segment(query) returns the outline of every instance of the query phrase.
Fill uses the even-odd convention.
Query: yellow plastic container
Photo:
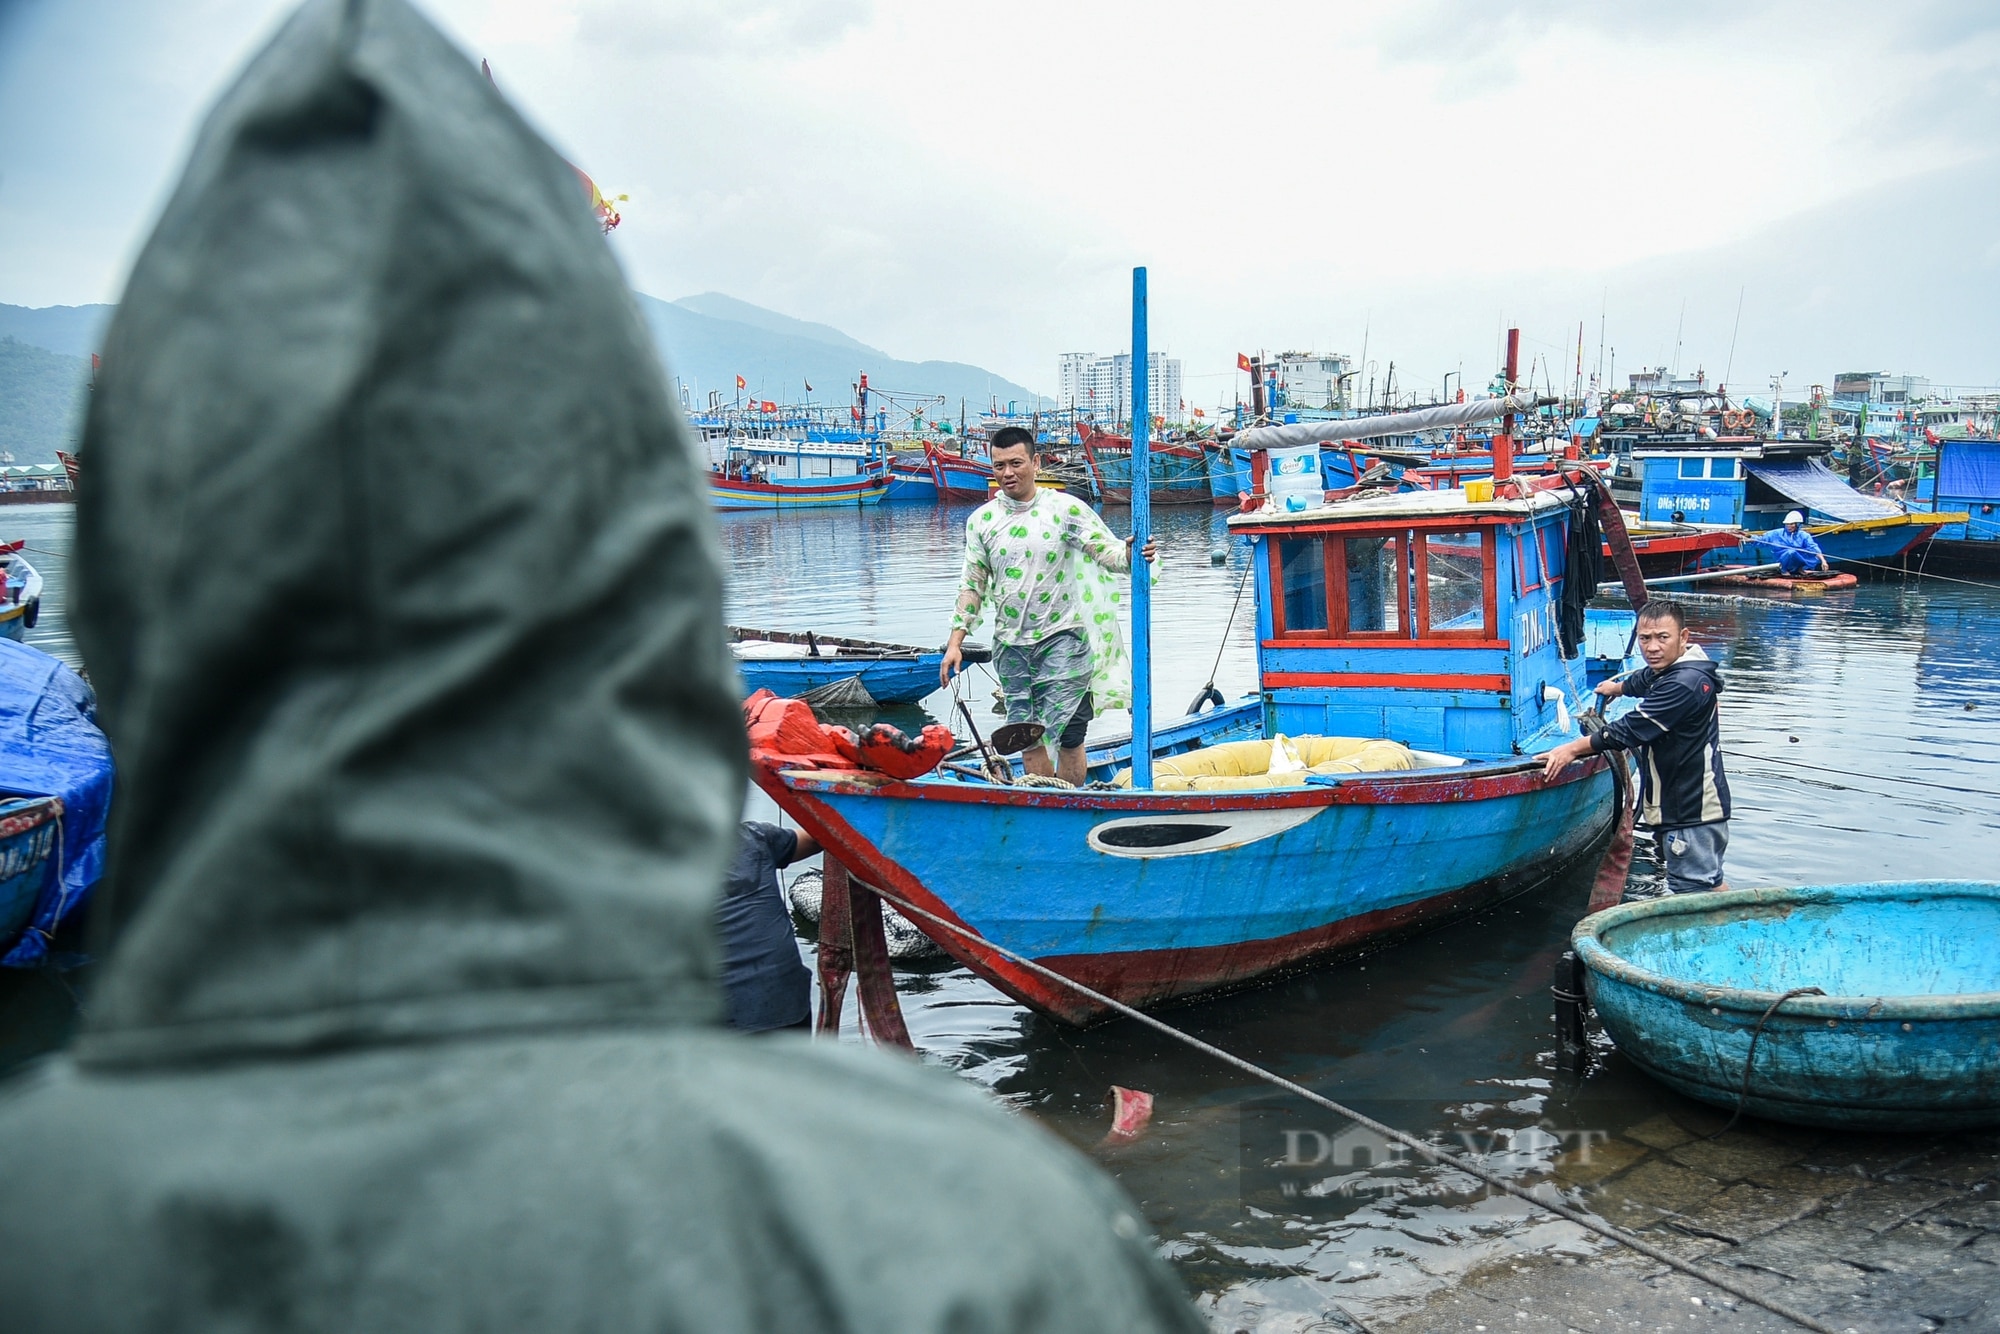
[[[1494,497],[1494,483],[1491,478],[1469,480],[1465,483],[1463,489],[1468,503],[1490,503]]]

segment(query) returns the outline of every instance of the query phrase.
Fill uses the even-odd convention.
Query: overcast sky
[[[630,201],[612,242],[638,289],[667,298],[713,289],[839,329],[901,357],[964,359],[1049,390],[1061,350],[1120,351],[1129,339],[1129,269],[1151,267],[1154,345],[1185,358],[1189,398],[1213,404],[1236,391],[1235,352],[1293,347],[1361,354],[1409,386],[1461,369],[1475,389],[1495,365],[1500,329],[1518,320],[1542,375],[1559,382],[1600,362],[1600,326],[1619,371],[1670,361],[1756,391],[1776,371],[1794,388],[1864,366],[1967,384],[2000,384],[2000,3],[1557,0],[1517,8],[1486,0],[1201,4],[1023,0],[983,6],[925,0],[437,0],[428,11],[575,163]],[[207,104],[291,7],[276,0],[0,0],[0,301],[37,306],[112,300]]]

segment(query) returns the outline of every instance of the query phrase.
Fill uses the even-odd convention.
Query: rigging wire
[[[1840,1334],[1830,1325],[1722,1275],[1707,1273],[1660,1247],[1572,1207],[1545,1199],[1465,1158],[1371,1118],[1135,1008],[1114,999],[961,926],[929,912],[882,888],[874,892],[906,914],[931,922],[1123,1016],[1136,1021],[1240,1071],[1344,1117],[1362,1127],[1401,1144],[1434,1163],[1463,1172],[1495,1188],[1747,1302],[1752,1303],[1817,1334]]]

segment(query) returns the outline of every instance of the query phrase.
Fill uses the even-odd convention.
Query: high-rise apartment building
[[[1131,356],[1125,353],[1100,358],[1089,352],[1061,353],[1058,370],[1058,405],[1062,411],[1108,423],[1130,418],[1132,395]],[[1182,422],[1187,415],[1183,401],[1182,361],[1154,351],[1148,357],[1148,395],[1151,414],[1170,422]]]

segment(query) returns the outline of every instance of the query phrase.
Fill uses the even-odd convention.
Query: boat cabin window
[[[1539,531],[1539,539],[1543,557],[1543,566],[1546,582],[1552,585],[1560,581],[1565,577],[1567,566],[1567,526],[1563,524],[1544,524]]]
[[[1339,631],[1347,635],[1394,634],[1402,629],[1406,585],[1402,576],[1404,540],[1399,537],[1347,537],[1334,543],[1341,550],[1344,622]]]
[[[1419,594],[1419,637],[1463,635],[1479,638],[1489,638],[1486,610],[1487,604],[1488,534],[1475,530],[1421,533],[1419,537],[1417,583]]]
[[[1276,538],[1272,544],[1276,568],[1271,573],[1282,594],[1274,611],[1275,630],[1280,636],[1343,637],[1402,636],[1408,621],[1407,537],[1398,533],[1335,538]]]
[[[1324,540],[1316,537],[1305,539],[1280,539],[1277,544],[1281,578],[1284,633],[1326,632],[1328,626],[1328,608]]]
[[[1709,461],[1709,477],[1713,479],[1735,479],[1738,474],[1738,461],[1733,458],[1716,458]]]
[[[1679,477],[1683,479],[1698,479],[1704,477],[1707,460],[1697,457],[1684,457],[1679,460]]]

